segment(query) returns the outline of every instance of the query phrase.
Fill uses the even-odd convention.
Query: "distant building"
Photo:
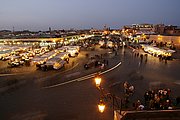
[[[163,24],[159,24],[155,25],[151,24],[131,24],[133,25],[128,25],[124,26],[124,29],[122,29],[128,33],[132,33],[134,35],[139,35],[143,34],[148,35],[153,34],[168,35],[174,35],[179,36],[180,34],[180,26],[176,26],[170,25],[167,26]]]
[[[0,33],[0,38],[11,38],[12,33],[11,35],[12,32],[9,30],[1,30]]]
[[[135,30],[146,31],[152,31],[153,29],[153,24],[132,24],[132,26]]]
[[[133,25],[128,25],[124,26],[124,30],[129,32],[133,34],[154,34],[155,33],[154,30],[155,32],[153,24],[131,24]]]
[[[179,37],[180,33],[180,26],[176,26],[170,25],[166,26],[163,24],[157,24],[159,25],[155,25],[155,31],[157,34],[166,35],[178,35]]]
[[[158,34],[164,34],[165,25],[163,24],[158,24],[154,26],[155,29],[155,33]]]

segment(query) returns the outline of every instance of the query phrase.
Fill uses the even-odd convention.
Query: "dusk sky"
[[[154,24],[163,23],[167,25],[171,24],[174,25],[180,25],[180,10],[179,8],[180,4],[180,0],[0,0],[0,30],[7,29],[12,30],[14,25],[15,30],[27,30],[27,29],[36,31],[41,30],[46,30],[50,27],[53,29],[67,29],[71,28],[80,29],[89,28],[94,27],[92,28],[102,29],[105,24],[112,28],[120,28],[124,25],[127,25],[137,23],[150,23]]]

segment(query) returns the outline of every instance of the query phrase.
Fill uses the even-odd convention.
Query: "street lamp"
[[[100,113],[103,113],[105,109],[105,105],[101,99],[99,105],[98,103],[98,108]]]
[[[102,80],[99,76],[97,78],[96,76],[94,80],[95,80],[96,87],[100,87],[101,83],[101,79]]]
[[[113,111],[113,116],[114,114],[115,109],[121,110],[120,111],[120,115],[121,113],[122,102],[121,98],[118,98],[120,97],[114,95],[110,93],[105,93],[105,92],[101,85],[102,78],[98,75],[101,75],[98,73],[95,77],[94,79],[96,86],[101,93],[101,97],[102,96],[99,104],[98,105],[98,109],[100,113],[103,113],[105,109],[105,107],[104,100],[108,101],[112,101]],[[120,100],[120,104],[119,102]]]

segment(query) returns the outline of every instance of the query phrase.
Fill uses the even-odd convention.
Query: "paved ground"
[[[26,81],[23,85],[14,87],[12,90],[8,91],[0,96],[0,120],[35,120],[39,119],[46,120],[97,120],[101,119],[105,120],[109,120],[113,118],[112,106],[111,101],[107,101],[106,111],[102,114],[100,114],[97,109],[97,105],[101,96],[99,91],[95,87],[93,80],[91,79],[84,81],[79,82],[75,82],[61,86],[49,89],[43,89],[42,86],[50,84],[43,84],[53,81],[52,83],[58,83],[68,81],[81,76],[98,71],[100,69],[98,68],[85,71],[82,64],[86,62],[87,58],[85,58],[86,51],[82,52],[78,59],[73,59],[75,63],[79,63],[77,67],[69,71],[62,73],[62,71],[52,71],[44,72],[36,70],[27,74],[23,75],[18,75],[14,77],[8,76],[1,77],[3,80],[15,78],[24,81]],[[115,57],[113,53],[108,56],[109,63],[108,67],[112,67],[120,61],[122,61],[122,65],[116,69],[108,73],[101,76],[103,80],[102,85],[107,92],[109,91],[113,93],[118,96],[124,98],[123,93],[122,82],[127,81],[135,86],[135,92],[131,99],[131,103],[139,99],[143,99],[144,91],[151,89],[162,88],[170,88],[172,91],[172,96],[180,96],[179,77],[180,79],[179,69],[180,67],[179,60],[167,61],[167,63],[164,61],[159,61],[159,59],[152,56],[148,56],[147,62],[143,59],[142,63],[139,57],[134,57],[131,49],[120,49]],[[108,52],[108,50],[98,49],[95,51],[91,51],[91,54],[102,53]],[[72,67],[70,62],[69,66]]]
[[[144,99],[144,95],[145,91],[150,90],[155,90],[159,89],[170,88],[172,91],[172,98],[176,98],[176,97],[180,96],[180,91],[179,93],[180,87],[179,88],[180,76],[179,72],[180,66],[180,61],[179,59],[175,59],[171,61],[167,61],[167,63],[164,61],[159,61],[159,59],[148,54],[147,63],[144,58],[141,62],[140,57],[136,57],[132,54],[131,50],[126,50],[126,53],[130,53],[123,56],[121,58],[123,62],[121,67],[118,68],[118,70],[114,71],[111,76],[112,77],[106,78],[112,80],[107,82],[107,85],[113,84],[110,87],[110,91],[114,92],[114,93],[123,98],[124,98],[124,94],[123,85],[124,81],[128,81],[131,84],[135,86],[135,93],[130,97],[130,101],[129,106],[132,106],[132,103],[137,101],[139,98],[142,102]],[[142,53],[142,52],[143,51],[139,52]],[[119,76],[116,75],[119,74]]]

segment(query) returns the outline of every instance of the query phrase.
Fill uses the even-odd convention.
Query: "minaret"
[[[107,30],[107,25],[105,23],[104,27],[104,30]]]
[[[12,31],[14,34],[15,30],[14,25],[13,27],[13,31]]]
[[[49,32],[51,32],[51,27],[49,27]]]

